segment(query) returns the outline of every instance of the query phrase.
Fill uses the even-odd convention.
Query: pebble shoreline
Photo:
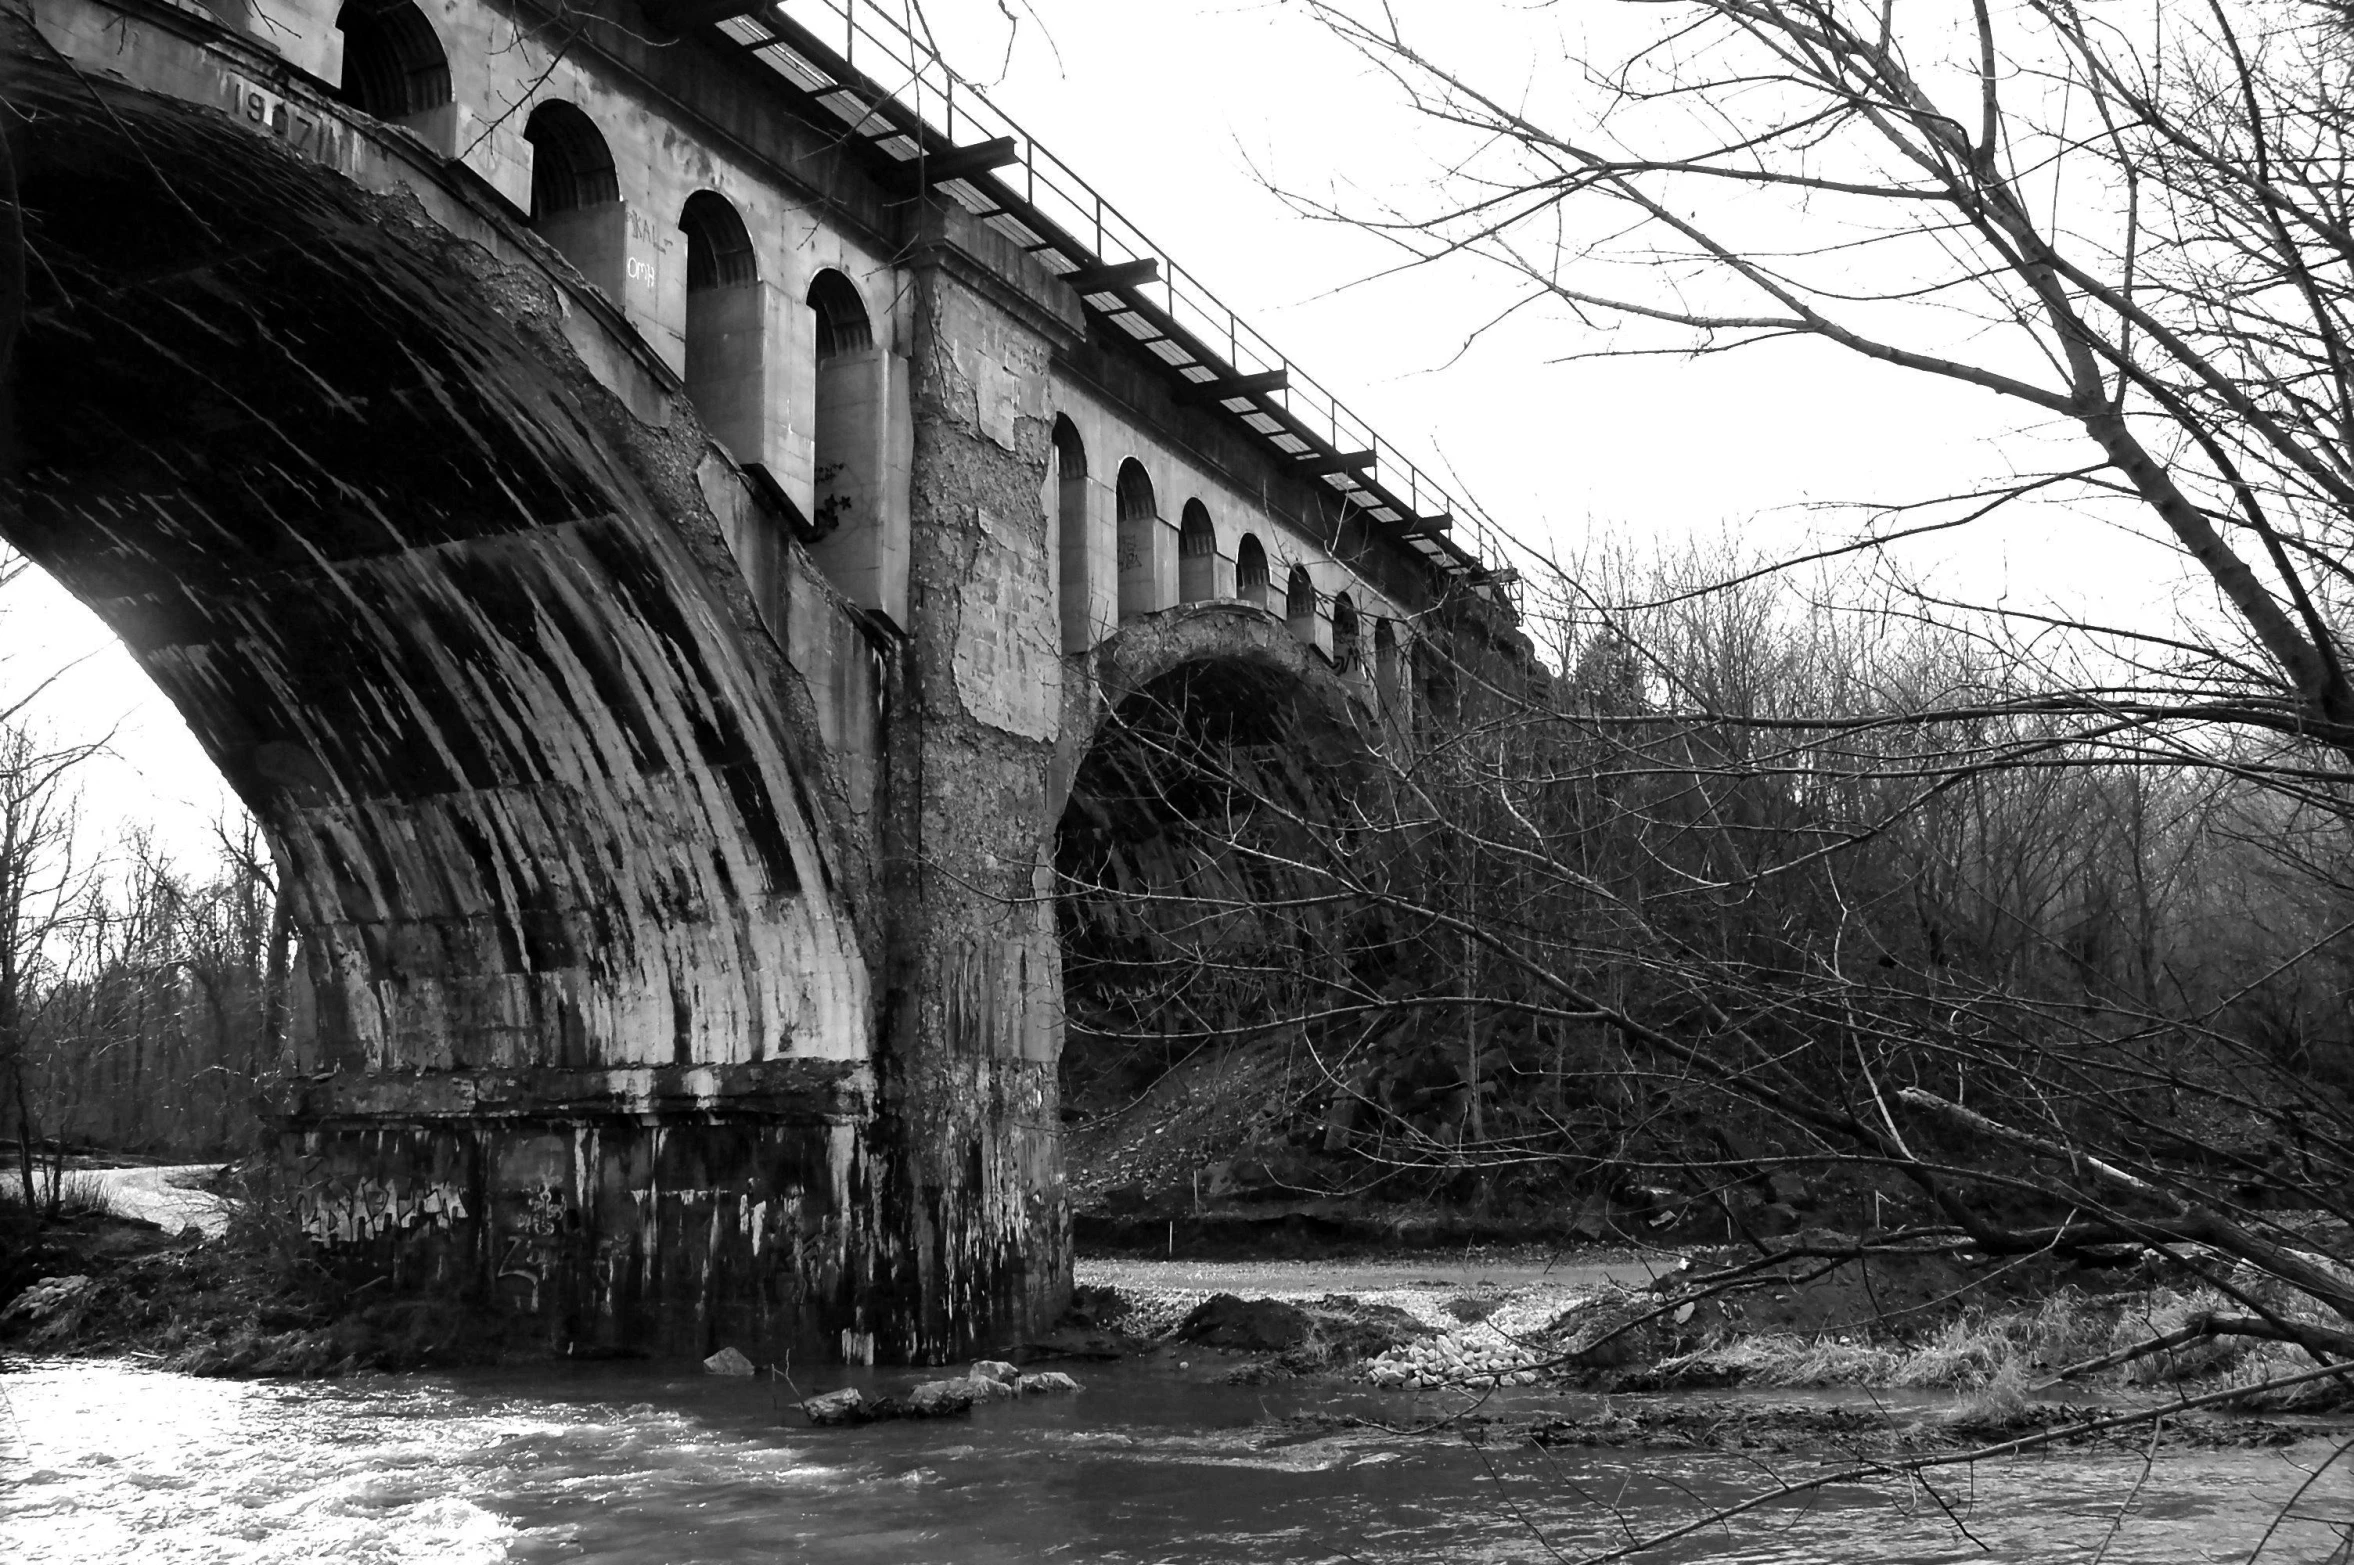
[[[1344,1372],[1384,1389],[1471,1388],[1534,1384],[1541,1376],[1536,1366],[1556,1360],[1561,1347],[1548,1328],[1566,1311],[1595,1297],[1600,1290],[1590,1284],[1537,1282],[1495,1286],[1443,1282],[1345,1291],[1357,1304],[1395,1307],[1434,1333],[1349,1367]],[[1138,1281],[1123,1268],[1092,1267],[1082,1260],[1077,1281],[1114,1290],[1125,1305],[1121,1328],[1146,1339],[1166,1337],[1198,1306],[1223,1290],[1203,1287],[1166,1287]],[[1290,1286],[1281,1278],[1250,1286],[1247,1294],[1302,1306],[1335,1297],[1341,1291],[1304,1275]],[[1485,1317],[1466,1321],[1450,1308],[1475,1303]]]

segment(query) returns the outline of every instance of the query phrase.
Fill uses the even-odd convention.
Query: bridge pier
[[[1054,918],[1049,780],[1061,731],[1063,673],[1054,549],[1040,497],[1051,456],[1049,373],[1054,351],[1083,337],[1085,326],[1069,297],[1000,237],[953,210],[936,214],[910,248],[914,318],[911,634],[902,651],[889,758],[895,796],[883,846],[890,929],[879,1060],[884,1116],[896,1137],[891,1200],[907,1225],[909,1285],[895,1291],[922,1312],[909,1335],[959,1352],[1009,1340],[1009,1327],[1042,1328],[1060,1310],[1070,1287],[1057,1071],[1062,1026],[1060,953]]]

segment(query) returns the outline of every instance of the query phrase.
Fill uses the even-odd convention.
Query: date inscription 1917
[[[334,160],[334,123],[329,119],[306,110],[279,95],[232,74],[226,78],[231,114],[250,129],[275,136],[303,155],[324,161]]]

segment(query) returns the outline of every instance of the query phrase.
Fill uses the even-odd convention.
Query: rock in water
[[[972,1379],[934,1381],[918,1385],[909,1395],[905,1405],[907,1417],[938,1418],[966,1414],[983,1394]]]
[[[703,1361],[703,1366],[707,1372],[715,1375],[749,1377],[757,1372],[751,1360],[734,1346],[728,1346],[721,1349]]]
[[[1015,1388],[1024,1396],[1051,1393],[1076,1393],[1082,1389],[1079,1383],[1068,1374],[1055,1370],[1020,1376]]]
[[[866,1422],[868,1417],[863,1394],[855,1388],[847,1388],[809,1398],[800,1405],[813,1425],[839,1425]]]
[[[1008,1362],[992,1360],[980,1360],[972,1364],[968,1377],[975,1380],[984,1380],[1003,1385],[1010,1385],[1020,1378],[1020,1373],[1016,1366]]]

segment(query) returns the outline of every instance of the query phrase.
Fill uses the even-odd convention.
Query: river
[[[1298,1411],[1429,1412],[1440,1400],[1322,1388],[1216,1386],[1142,1365],[1082,1367],[1083,1395],[985,1407],[970,1420],[817,1431],[781,1415],[769,1383],[615,1365],[301,1383],[220,1381],[154,1373],[123,1362],[19,1362],[0,1379],[0,1558],[13,1562],[491,1562],[774,1562],[973,1565],[1037,1561],[1540,1561],[1615,1533],[1614,1515],[1655,1525],[1754,1484],[1759,1469],[1723,1456],[1476,1449],[1457,1441],[1360,1429],[1317,1435],[1279,1420]],[[2281,1450],[2162,1456],[2146,1476],[2135,1459],[2059,1454],[1948,1474],[1944,1487],[1977,1544],[1922,1499],[1858,1488],[1656,1557],[1750,1562],[2139,1561],[2245,1560],[2278,1510],[2331,1448],[2314,1441]],[[2314,1486],[2263,1558],[2306,1562],[2330,1557],[2354,1493],[2334,1469]],[[1555,1404],[1530,1391],[1523,1408]]]

